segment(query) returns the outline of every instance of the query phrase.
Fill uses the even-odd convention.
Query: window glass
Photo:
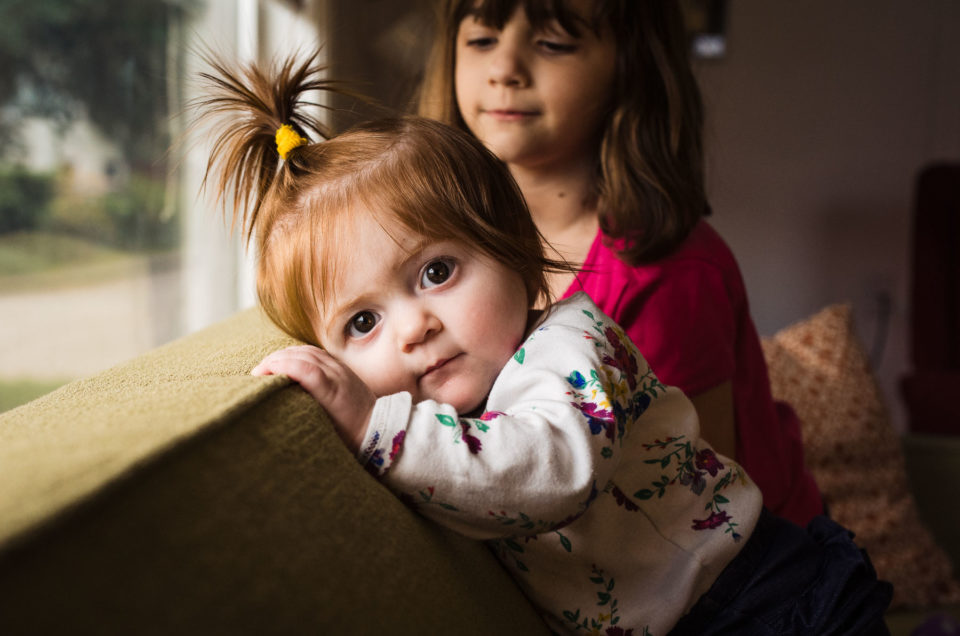
[[[0,413],[74,379],[89,376],[191,331],[201,328],[254,303],[252,266],[237,237],[231,237],[212,202],[214,193],[201,194],[199,187],[211,140],[189,134],[190,100],[198,97],[196,76],[204,67],[199,52],[208,51],[242,63],[313,50],[322,40],[318,32],[327,15],[326,0],[3,0],[0,4]]]
[[[180,334],[180,276],[181,212],[168,149],[173,135],[171,115],[180,109],[184,24],[204,4],[198,0],[47,0],[3,2],[0,14],[0,410],[4,410],[73,379],[104,369]]]

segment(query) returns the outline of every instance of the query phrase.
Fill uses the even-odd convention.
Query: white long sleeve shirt
[[[413,404],[407,392],[378,399],[358,458],[384,483],[425,516],[470,537],[486,540],[557,632],[665,634],[711,584],[749,538],[761,510],[761,492],[736,463],[716,454],[701,437],[693,404],[678,390],[661,384],[623,331],[581,293],[552,306],[495,380],[481,417],[461,417],[451,406],[429,401]]]

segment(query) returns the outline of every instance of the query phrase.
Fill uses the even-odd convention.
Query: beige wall
[[[727,56],[696,64],[708,109],[708,186],[715,212],[713,223],[727,239],[742,265],[758,330],[767,335],[833,302],[852,301],[860,337],[871,351],[883,336],[879,304],[888,297],[891,311],[883,353],[876,368],[898,427],[905,426],[897,382],[909,369],[908,345],[912,192],[914,175],[929,161],[960,158],[960,9],[958,0],[809,0],[803,1],[733,0],[729,1]]]

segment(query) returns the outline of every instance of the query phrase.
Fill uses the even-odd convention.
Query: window
[[[245,60],[282,53],[282,47],[313,47],[323,16],[322,2],[250,0],[45,0],[41,2],[6,2],[0,12],[0,225],[0,412],[76,378],[88,376],[253,304],[251,267],[236,239],[227,236],[220,216],[198,192],[205,156],[204,140],[186,140],[184,153],[170,152],[172,142],[184,134],[183,108],[196,87],[191,77],[201,68],[197,53],[205,47]]]

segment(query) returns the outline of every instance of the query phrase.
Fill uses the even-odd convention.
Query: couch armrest
[[[398,633],[525,634],[548,633],[544,625],[513,582],[483,545],[429,524],[407,508],[361,469],[339,440],[319,406],[298,387],[282,377],[253,378],[247,372],[265,353],[290,342],[253,309],[96,376],[77,382],[0,417],[0,633]]]

